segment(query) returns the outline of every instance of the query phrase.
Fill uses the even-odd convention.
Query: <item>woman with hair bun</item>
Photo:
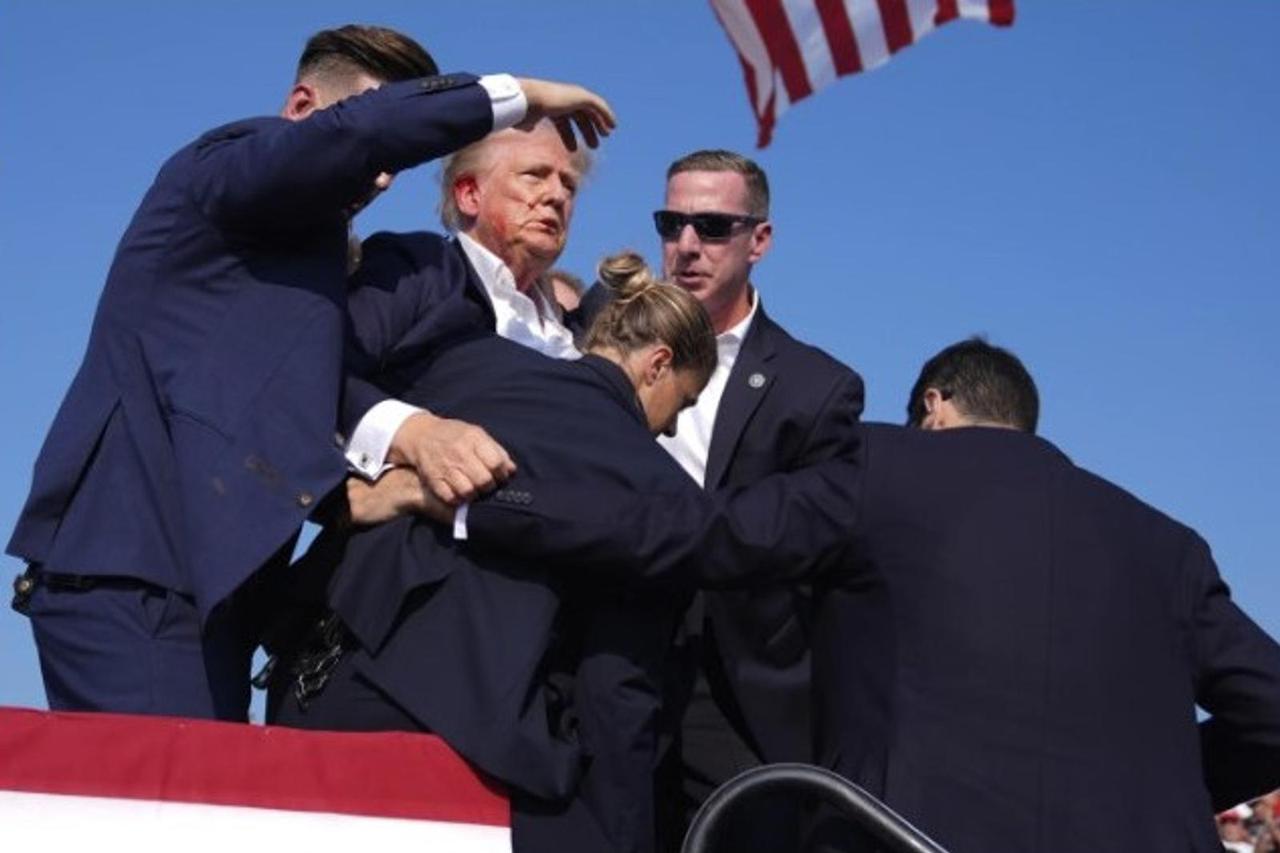
[[[717,351],[713,327],[701,304],[683,288],[656,279],[638,253],[628,251],[606,258],[598,268],[599,281],[613,292],[613,299],[597,314],[584,339],[587,353],[609,360],[622,369],[632,381],[652,432],[673,435],[676,417],[682,408],[693,405],[716,365]],[[665,375],[672,381],[658,382]]]
[[[678,618],[704,566],[720,566],[728,574],[781,559],[797,566],[843,543],[843,534],[814,528],[814,516],[835,517],[840,497],[807,487],[796,498],[777,481],[750,506],[728,519],[653,437],[673,430],[679,410],[695,402],[717,362],[713,326],[695,297],[678,287],[656,279],[634,251],[606,258],[598,273],[615,298],[598,314],[585,339],[586,354],[577,361],[556,360],[490,333],[428,355],[387,377],[398,399],[481,426],[512,455],[519,469],[505,487],[459,512],[451,529],[414,514],[430,509],[414,472],[391,471],[374,486],[351,480],[347,491],[356,528],[326,530],[295,569],[328,579],[325,627],[277,670],[268,720],[311,729],[433,731],[478,768],[506,785],[513,800],[513,840],[516,851],[647,851],[655,849],[654,778],[664,659]],[[521,533],[494,538],[486,535],[487,519],[506,510],[520,515]],[[591,543],[625,533],[626,553],[603,556]],[[543,509],[565,522],[540,523]],[[851,479],[842,473],[829,478],[833,485]],[[454,515],[434,507],[440,521]],[[668,511],[649,518],[652,505]]]

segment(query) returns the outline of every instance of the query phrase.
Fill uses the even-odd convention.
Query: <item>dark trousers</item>
[[[192,597],[137,578],[67,575],[51,567],[29,566],[22,584],[15,583],[14,608],[31,619],[47,700],[52,710],[149,714],[244,722],[248,719],[252,657],[260,641],[266,616],[274,609],[281,590],[290,582],[289,562],[296,540],[293,536],[201,624],[200,613]]]
[[[716,789],[738,775],[763,763],[757,753],[740,735],[718,702],[701,660],[700,637],[687,638],[697,667],[686,664],[685,685],[672,689],[684,700],[678,703],[683,712],[675,723],[677,735],[665,753],[658,773],[659,849],[664,853],[677,853],[699,808]],[[800,848],[802,837],[802,798],[773,793],[740,797],[721,823],[711,849],[728,853],[790,853]]]
[[[49,708],[60,711],[92,711],[176,716],[246,722],[248,715],[252,656],[258,640],[258,603],[239,593],[216,609],[203,627],[192,597],[137,579],[66,576],[33,568],[26,574],[32,585],[17,609],[30,617]]]

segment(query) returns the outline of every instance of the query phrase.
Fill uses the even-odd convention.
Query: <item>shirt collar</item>
[[[485,288],[492,295],[499,290],[517,290],[514,277],[505,263],[494,253],[464,233],[458,233],[456,237],[465,255],[472,265]]]
[[[476,272],[491,301],[501,299],[508,302],[513,294],[521,294],[530,299],[538,310],[539,318],[553,318],[558,322],[562,321],[562,314],[554,300],[550,299],[538,282],[525,295],[516,286],[513,273],[501,258],[467,234],[459,232],[456,237],[464,253]]]
[[[717,336],[717,352],[721,361],[734,362],[757,313],[760,303],[758,293],[753,287],[750,292],[751,298],[749,314],[734,326]]]

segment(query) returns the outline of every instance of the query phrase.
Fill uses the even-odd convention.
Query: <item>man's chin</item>
[[[525,247],[529,254],[535,257],[549,261],[555,261],[564,250],[565,244],[562,239],[544,239],[542,240],[530,240],[525,242]]]
[[[671,279],[675,284],[688,291],[695,294],[706,290],[709,284],[709,279],[704,276],[686,276],[676,275]]]

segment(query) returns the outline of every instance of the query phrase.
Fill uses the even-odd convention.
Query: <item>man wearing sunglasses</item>
[[[666,275],[696,296],[709,313],[718,338],[718,365],[696,405],[680,413],[675,437],[659,439],[695,480],[713,492],[745,486],[777,472],[791,471],[837,455],[848,446],[863,406],[863,386],[858,374],[819,350],[796,340],[766,315],[752,280],[753,267],[768,253],[772,240],[767,176],[756,163],[732,151],[704,150],[684,156],[669,166],[664,207],[654,214]],[[719,591],[702,594],[690,609],[674,652],[672,698],[688,701],[661,783],[669,789],[658,799],[674,809],[662,819],[666,846],[675,849],[697,807],[714,788],[743,770],[764,762],[811,761],[808,648],[803,627],[810,598],[807,586],[777,584],[747,591]],[[725,849],[788,849],[793,818],[763,802],[760,808],[745,809],[756,821],[735,822],[745,837],[725,842]]]

